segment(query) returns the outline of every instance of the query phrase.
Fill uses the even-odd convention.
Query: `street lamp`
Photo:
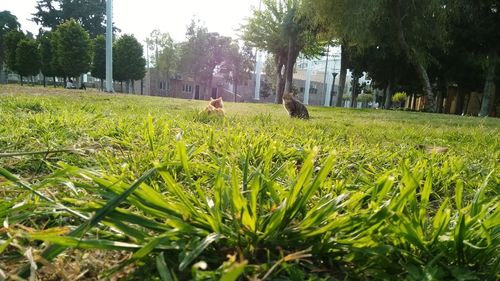
[[[335,79],[338,74],[339,73],[334,72],[332,73],[333,79],[331,93],[330,97],[330,101],[329,106],[332,106],[333,104],[333,97],[335,93],[334,86],[335,88]]]

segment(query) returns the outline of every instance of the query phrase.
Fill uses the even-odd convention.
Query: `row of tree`
[[[473,1],[465,0],[426,0],[414,1],[392,0],[263,0],[263,9],[254,11],[253,15],[242,28],[242,38],[251,46],[267,51],[274,59],[277,86],[278,102],[287,84],[291,84],[294,64],[300,52],[309,57],[324,54],[324,46],[331,44],[340,45],[342,50],[339,91],[337,99],[337,107],[342,101],[347,70],[352,70],[355,80],[366,70],[374,82],[374,86],[386,90],[386,106],[389,107],[392,94],[399,90],[418,93],[426,97],[426,110],[434,112],[440,110],[435,101],[440,99],[449,84],[456,84],[459,88],[459,103],[464,101],[465,93],[473,91],[483,92],[483,96],[480,115],[485,116],[492,111],[495,94],[494,86],[499,80],[499,75],[495,70],[499,62],[498,55],[500,43],[500,0]]]
[[[209,96],[208,92],[211,88],[214,73],[222,74],[227,81],[234,85],[234,96],[236,101],[239,85],[251,78],[251,73],[253,69],[254,57],[249,47],[240,45],[238,41],[215,32],[210,32],[198,21],[193,19],[187,27],[186,34],[186,40],[182,42],[175,42],[168,33],[163,33],[158,30],[154,30],[146,40],[147,47],[150,52],[149,60],[152,68],[155,68],[162,77],[171,77],[178,74],[183,74],[193,79],[196,85],[202,85],[205,96]],[[194,90],[192,98],[196,98]]]
[[[31,77],[40,73],[45,77],[53,77],[54,82],[56,77],[74,77],[78,78],[82,74],[91,71],[92,76],[105,80],[105,38],[101,34],[91,40],[88,32],[76,20],[72,19],[58,25],[51,31],[42,31],[35,40],[31,34],[24,34],[21,30],[16,18],[8,12],[4,11],[1,18],[9,18],[8,22],[14,22],[8,26],[9,30],[2,30],[2,35],[3,48],[1,53],[8,69],[20,75],[22,84],[23,77]],[[113,62],[114,70],[113,79],[121,82],[138,80],[143,78],[145,74],[145,62],[142,45],[131,35],[124,35],[114,41],[113,49],[114,53]]]
[[[31,41],[33,55],[26,64],[32,68],[27,72],[21,71],[22,62],[14,59],[7,61],[7,68],[23,76],[36,75],[39,69],[46,76],[75,77],[90,70],[93,77],[105,79],[105,41],[103,35],[105,31],[105,0],[38,0],[32,20],[41,26],[38,38],[34,40],[32,35],[25,36],[19,31],[20,27],[15,17],[9,14],[8,19],[14,22],[4,32],[11,43],[5,52],[10,58],[17,50],[21,39]],[[250,78],[254,59],[250,48],[242,46],[236,41],[208,30],[197,21],[193,20],[187,28],[185,41],[178,43],[173,41],[169,34],[154,30],[146,41],[147,51],[152,54],[147,59],[162,77],[169,77],[182,73],[193,78],[197,84],[204,86],[206,96],[212,82],[213,74],[217,72],[222,73],[235,87],[235,100],[237,95],[237,86]],[[140,45],[133,36],[125,35],[115,40],[113,51],[113,78],[117,81],[133,81],[143,78],[145,61]],[[24,52],[21,57],[28,58]]]

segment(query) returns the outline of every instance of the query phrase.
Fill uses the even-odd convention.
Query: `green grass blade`
[[[38,234],[36,233],[25,234],[24,237],[31,240],[40,240],[45,242],[49,242],[60,246],[66,248],[70,247],[74,248],[87,249],[117,250],[121,250],[132,251],[140,248],[140,245],[129,243],[113,241],[106,240],[102,239],[94,240],[81,239],[76,237],[52,235],[48,235],[43,232]]]
[[[153,155],[156,159],[157,155],[157,154],[155,146],[155,129],[153,123],[153,119],[151,115],[149,115],[147,119],[146,131],[146,135],[145,137],[148,142],[150,149],[153,154]]]
[[[170,270],[167,265],[164,257],[164,253],[162,251],[161,253],[157,255],[155,260],[156,262],[156,267],[162,281],[174,281],[174,280],[171,274]]]
[[[179,270],[182,271],[196,259],[209,245],[223,237],[222,236],[222,235],[215,233],[211,233],[196,245],[184,258],[179,265]]]
[[[175,231],[173,232],[164,234],[154,238],[145,245],[143,247],[133,254],[132,258],[133,260],[137,260],[143,258],[153,251],[157,246],[168,241],[176,232]]]
[[[80,237],[84,235],[89,229],[95,226],[110,213],[137,188],[139,187],[142,182],[143,182],[155,173],[156,169],[152,168],[145,173],[124,192],[118,196],[109,201],[105,206],[98,210],[94,216],[86,223],[81,225],[77,228],[69,233],[68,239],[77,239],[73,237]],[[68,247],[63,244],[59,244],[57,245],[52,245],[43,251],[42,255],[46,260],[50,261],[62,252]],[[21,268],[20,275],[21,277],[29,275],[29,268]]]
[[[224,272],[219,281],[234,281],[238,279],[244,271],[246,267],[248,262],[244,261],[245,262],[237,263],[233,263],[229,268],[224,270]]]
[[[27,184],[22,181],[17,177],[5,169],[1,167],[0,168],[0,175],[4,176],[4,177],[18,186],[24,189],[28,190],[43,199],[49,202],[53,203],[59,208],[63,209],[69,213],[86,220],[89,218],[87,216],[68,207],[58,202],[57,202],[38,191],[34,189]]]

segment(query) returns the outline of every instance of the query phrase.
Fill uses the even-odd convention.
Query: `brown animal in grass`
[[[294,98],[291,93],[284,93],[284,94],[282,99],[284,108],[286,109],[290,116],[294,118],[309,119],[309,114],[307,109],[304,104]]]
[[[215,99],[211,98],[210,99],[208,106],[202,111],[209,114],[214,114],[224,116],[223,102],[222,97],[220,97]]]

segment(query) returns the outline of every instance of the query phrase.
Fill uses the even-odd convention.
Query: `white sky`
[[[152,30],[156,28],[163,32],[167,32],[178,42],[184,40],[186,28],[194,15],[207,27],[210,32],[218,32],[223,35],[230,36],[236,38],[237,30],[240,25],[244,23],[244,19],[251,15],[251,8],[258,8],[260,0],[140,0],[115,0],[113,3],[115,25],[122,30],[122,33],[134,34],[137,39],[142,43]],[[0,11],[7,10],[17,17],[23,30],[27,30],[36,35],[39,27],[33,22],[29,21],[35,11],[36,0],[0,0]]]

